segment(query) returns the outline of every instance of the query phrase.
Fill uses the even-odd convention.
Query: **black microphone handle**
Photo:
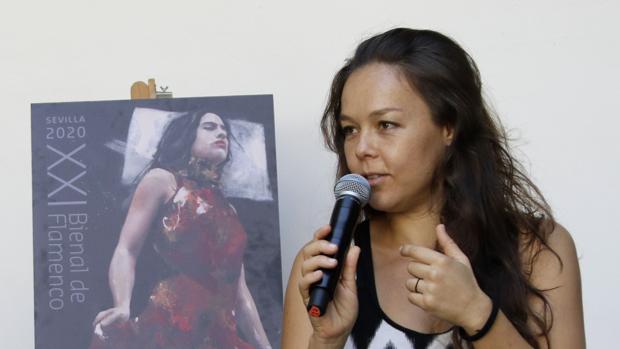
[[[307,307],[310,315],[316,317],[322,316],[326,310],[327,304],[331,301],[340,276],[358,219],[361,210],[361,206],[359,202],[355,197],[348,195],[343,195],[335,204],[330,221],[331,231],[326,240],[337,245],[338,249],[334,256],[329,256],[337,259],[337,264],[335,268],[331,269],[321,269],[323,273],[321,280],[311,286],[310,298]]]

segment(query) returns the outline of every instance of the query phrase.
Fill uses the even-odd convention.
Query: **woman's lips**
[[[366,175],[364,176],[368,181],[371,186],[375,186],[380,184],[385,180],[386,176],[387,175],[381,174],[373,174],[371,175]]]
[[[213,142],[214,145],[221,148],[226,148],[227,146],[227,142],[223,141],[217,141]]]

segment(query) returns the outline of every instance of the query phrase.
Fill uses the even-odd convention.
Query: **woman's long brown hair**
[[[542,250],[547,249],[559,257],[547,244],[547,237],[554,228],[555,222],[548,204],[539,190],[528,177],[522,167],[509,151],[507,135],[497,118],[493,117],[483,98],[479,72],[472,58],[453,40],[435,31],[398,28],[370,38],[360,44],[355,53],[337,73],[332,84],[329,100],[323,115],[321,126],[327,146],[338,155],[338,177],[349,172],[344,152],[344,135],[339,125],[342,92],[346,81],[353,71],[370,63],[382,63],[391,65],[398,69],[426,102],[437,125],[451,127],[454,131],[453,140],[442,162],[434,173],[433,189],[442,195],[441,219],[450,234],[469,259],[481,289],[494,300],[524,339],[535,348],[540,348],[538,339],[543,337],[549,347],[548,335],[553,323],[552,311],[543,290],[537,288],[529,281],[534,261]],[[534,308],[529,301],[533,296],[543,303],[543,311]],[[456,330],[452,332],[456,348],[463,348]]]

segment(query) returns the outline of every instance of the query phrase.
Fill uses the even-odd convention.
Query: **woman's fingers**
[[[118,317],[118,314],[111,314],[100,321],[100,323],[103,329],[104,329],[109,325],[115,322],[115,321]]]
[[[330,269],[334,268],[337,264],[337,259],[329,257],[321,254],[305,260],[302,264],[301,269],[302,276],[306,275],[307,273],[312,272],[318,269]]]
[[[355,289],[356,285],[356,276],[357,264],[361,250],[358,246],[351,246],[347,254],[344,264],[342,272],[342,282],[346,287],[351,289]]]
[[[303,261],[301,268],[302,277],[299,283],[299,287],[303,297],[305,298],[309,297],[309,289],[312,284],[319,281],[323,274],[321,269],[333,269],[338,263],[336,259],[322,254],[319,254]]]
[[[328,236],[331,230],[331,229],[330,225],[324,225],[315,231],[314,235],[313,233],[314,240],[319,240],[323,239],[327,236]]]
[[[110,314],[113,310],[113,308],[111,308],[106,310],[105,310],[98,313],[95,318],[92,324],[94,327]]]
[[[413,304],[425,310],[427,309],[427,308],[424,301],[424,294],[412,292],[408,294],[408,300]]]
[[[312,273],[318,269],[323,268],[329,269],[335,267],[337,263],[336,260],[330,257],[328,257],[336,254],[338,246],[323,239],[328,236],[331,230],[330,226],[326,225],[318,229],[314,234],[314,239],[303,247],[302,254],[304,260],[301,267],[301,271],[302,277],[308,273]]]
[[[128,319],[129,315],[127,312],[118,308],[111,308],[98,313],[93,322],[93,327],[99,326],[103,328],[120,320],[125,321]]]
[[[409,244],[410,245],[403,245],[400,250],[401,256],[411,258],[418,262],[429,264],[435,264],[444,262],[447,257],[443,254],[439,252],[432,249],[426,247],[413,245]]]
[[[407,269],[409,274],[417,278],[432,280],[436,275],[435,269],[430,265],[422,263],[415,262],[411,262],[407,265]]]
[[[437,298],[433,291],[437,286],[432,282],[427,280],[416,278],[411,278],[406,281],[406,288],[409,290],[408,299],[411,303],[425,310],[434,309],[437,305]]]
[[[105,339],[107,338],[104,333],[100,323],[97,323],[95,326],[94,330],[94,334],[97,336],[101,339]]]
[[[427,289],[424,287],[428,287],[429,281],[419,278],[411,278],[406,281],[405,285],[408,290],[413,293],[424,294]]]
[[[338,249],[337,245],[331,243],[325,239],[330,235],[331,228],[328,224],[316,230],[313,236],[313,240],[306,244],[302,249],[301,253],[303,260],[300,270],[302,276],[298,284],[299,290],[305,303],[307,303],[310,293],[310,287],[315,283],[321,280],[323,273],[321,269],[331,269],[336,267],[338,262],[334,257]],[[342,280],[348,288],[355,287],[355,274],[357,262],[359,255],[359,247],[354,246],[348,251],[346,259],[343,266]]]
[[[451,257],[468,266],[471,266],[468,258],[462,251],[453,239],[449,235],[446,230],[445,226],[443,224],[439,224],[436,228],[437,241],[440,248],[446,255]]]
[[[117,311],[111,314],[103,319],[102,319],[100,323],[103,328],[104,328],[120,320],[124,321],[125,319],[126,321],[125,315]]]
[[[305,304],[308,302],[310,292],[309,289],[312,284],[319,281],[323,275],[323,272],[320,270],[315,270],[314,272],[308,273],[301,278],[299,282],[299,289]]]
[[[320,240],[316,241],[313,241],[307,244],[302,250],[304,260],[307,260],[318,255],[324,254],[325,255],[334,255],[338,248],[338,246],[329,242],[325,240]]]

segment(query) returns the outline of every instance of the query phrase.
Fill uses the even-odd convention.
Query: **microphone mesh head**
[[[371,190],[370,186],[368,182],[363,176],[356,174],[348,174],[341,177],[336,183],[334,189],[334,193],[337,200],[344,195],[351,195],[357,198],[362,206],[366,204],[370,198]]]

